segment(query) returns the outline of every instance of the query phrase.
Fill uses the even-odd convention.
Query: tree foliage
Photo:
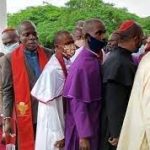
[[[21,21],[26,20],[30,20],[32,21],[36,24],[39,35],[40,40],[42,44],[48,47],[52,45],[54,33],[55,33],[60,30],[66,30],[71,31],[74,29],[75,25],[78,20],[83,20],[91,18],[99,18],[104,21],[105,24],[107,28],[108,33],[110,33],[116,29],[121,22],[127,19],[133,19],[136,21],[141,24],[144,29],[144,30],[148,35],[150,32],[150,17],[145,18],[141,18],[135,15],[128,12],[127,9],[123,8],[124,9],[116,8],[111,4],[105,3],[101,0],[70,0],[66,5],[65,7],[56,7],[48,4],[44,6],[32,7],[30,7],[17,13],[8,15],[8,20],[9,26],[14,27],[16,27]]]

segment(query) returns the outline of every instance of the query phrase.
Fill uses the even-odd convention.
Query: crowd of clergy
[[[0,150],[150,150],[150,52],[150,36],[144,34],[142,27],[138,23],[133,20],[127,20],[121,23],[111,35],[107,38],[107,28],[103,21],[97,18],[93,18],[86,20],[77,22],[72,33],[64,30],[58,31],[55,35],[53,41],[53,47],[50,49],[42,46],[39,39],[35,24],[27,20],[20,23],[15,29],[10,27],[5,29],[1,34],[4,53],[0,53],[0,141]]]

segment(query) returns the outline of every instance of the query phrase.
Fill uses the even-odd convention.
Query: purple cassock
[[[90,139],[90,150],[96,150],[98,149],[99,139],[100,117],[101,101],[101,75],[100,70],[101,72],[100,64],[98,60],[96,55],[91,51],[85,48],[83,48],[83,49],[75,60],[73,64],[71,65],[66,82],[64,88],[64,95],[65,99],[67,102],[67,106],[65,130],[65,150],[79,150],[79,139],[82,138],[86,138],[86,137]]]

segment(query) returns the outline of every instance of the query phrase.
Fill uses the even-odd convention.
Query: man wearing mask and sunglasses
[[[83,33],[85,42],[85,46],[80,48],[82,49],[75,59],[69,70],[69,71],[64,88],[64,96],[67,103],[66,120],[65,129],[66,127],[65,140],[65,150],[98,150],[99,138],[99,133],[100,123],[99,119],[101,104],[101,67],[99,53],[100,55],[101,50],[105,45],[102,39],[104,38],[105,27],[102,21],[98,19],[91,19],[84,22],[83,28]]]

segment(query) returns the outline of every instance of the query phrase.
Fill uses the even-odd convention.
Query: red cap
[[[126,31],[127,30],[135,24],[136,23],[132,20],[126,20],[128,21],[124,21],[120,26],[118,30],[120,32]]]

